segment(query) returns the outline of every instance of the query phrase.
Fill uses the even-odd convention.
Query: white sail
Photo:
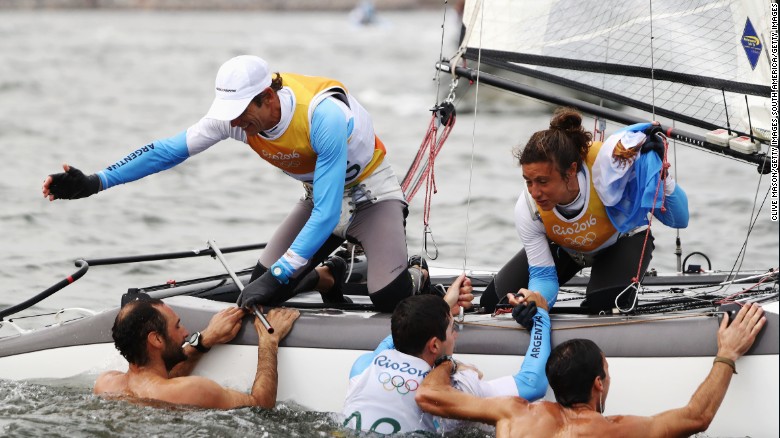
[[[769,32],[770,2],[759,0],[691,0],[612,0],[554,1],[475,0],[466,2],[464,13],[465,36],[461,47],[467,59],[476,60],[479,56],[483,63],[530,69],[551,78],[571,81],[580,89],[609,99],[612,94],[634,101],[644,103],[646,109],[661,109],[702,122],[699,126],[708,129],[729,127],[743,133],[752,132],[767,140],[770,126],[770,87]],[[527,59],[526,55],[540,55],[542,59]],[[575,61],[595,64],[578,67]],[[648,72],[645,77],[635,71],[642,69]],[[675,74],[690,82],[680,82]],[[570,60],[572,64],[553,64]]]

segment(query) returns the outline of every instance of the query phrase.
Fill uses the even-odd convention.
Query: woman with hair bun
[[[687,195],[671,178],[664,160],[664,146],[657,123],[644,123],[626,127],[609,137],[603,144],[592,141],[592,135],[582,128],[582,115],[572,108],[559,108],[555,112],[548,128],[534,133],[524,148],[514,151],[521,167],[527,190],[520,195],[515,207],[515,224],[524,246],[497,274],[483,294],[480,304],[489,311],[493,310],[501,297],[524,288],[540,292],[552,307],[557,297],[558,288],[584,267],[591,267],[591,276],[582,306],[592,313],[632,307],[636,291],[631,289],[621,294],[632,282],[642,259],[642,274],[649,264],[654,246],[651,234],[645,242],[649,211],[663,223],[674,228],[686,228],[688,221]]]

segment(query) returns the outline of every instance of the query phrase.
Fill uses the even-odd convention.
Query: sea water
[[[301,185],[268,165],[241,143],[228,140],[170,170],[83,200],[50,202],[41,196],[41,185],[47,174],[59,172],[64,162],[92,174],[152,141],[179,133],[203,116],[213,98],[213,78],[220,64],[238,53],[262,55],[274,70],[334,77],[342,81],[370,113],[398,176],[403,177],[430,123],[430,109],[450,83],[446,74],[435,80],[434,63],[455,47],[454,14],[447,14],[446,35],[442,45],[442,11],[386,12],[379,26],[357,27],[342,13],[81,11],[0,12],[0,230],[4,244],[0,256],[0,309],[21,302],[76,271],[73,260],[184,251],[204,248],[210,238],[223,247],[266,241],[302,193]],[[455,127],[435,164],[436,191],[431,200],[428,246],[432,265],[473,269],[499,267],[522,247],[513,225],[513,208],[524,182],[511,150],[549,122],[551,107],[473,84],[460,85],[466,90]],[[89,382],[67,380],[59,382],[0,382],[0,434],[15,436],[80,436],[159,435],[228,436],[349,436],[331,415],[309,411],[289,400],[272,412],[251,409],[217,412],[194,410],[161,410],[91,397]],[[730,270],[735,263],[751,269],[768,269],[778,264],[778,224],[770,221],[767,208],[757,214],[743,263],[736,259],[746,238],[754,205],[760,205],[768,186],[751,166],[678,145],[673,150],[673,174],[688,194],[691,216],[689,228],[680,232],[684,255],[697,250],[708,255],[714,269]],[[66,307],[106,308],[116,305],[125,289],[224,273],[217,260],[206,258],[91,268],[86,276],[30,310],[38,313]],[[656,248],[651,266],[660,271],[675,271],[675,231],[658,224],[653,226]],[[407,230],[410,253],[423,253],[423,188],[411,204]],[[253,266],[257,252],[226,254],[233,269]],[[694,255],[689,262],[706,266],[706,260]]]

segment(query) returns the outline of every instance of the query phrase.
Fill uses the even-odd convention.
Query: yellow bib
[[[587,179],[589,183],[589,190],[585,192],[580,188],[581,192],[587,193],[586,205],[582,212],[572,219],[567,219],[555,210],[544,211],[537,207],[542,221],[545,227],[548,238],[563,247],[579,252],[587,253],[596,250],[611,238],[617,231],[607,215],[605,207],[597,195],[592,179],[592,167],[601,146],[601,142],[592,142],[586,161]]]
[[[310,124],[312,111],[323,99],[332,94],[343,94],[343,100],[347,103],[347,88],[341,83],[332,79],[288,73],[282,73],[283,84],[292,91],[295,97],[292,120],[284,133],[276,139],[270,140],[259,135],[247,139],[247,143],[260,157],[294,177],[305,181],[312,179],[316,164],[317,156],[311,145]],[[350,163],[357,163],[357,166],[348,167],[345,181],[348,187],[357,183],[369,175],[384,158],[386,147],[375,137],[373,152],[368,155],[368,162],[363,163],[351,156],[352,151],[348,149],[348,159]],[[346,141],[351,142],[352,137]]]
[[[259,156],[274,166],[294,175],[307,174],[314,171],[317,156],[311,146],[310,141],[309,107],[315,97],[321,93],[332,90],[346,94],[346,88],[337,81],[323,78],[284,73],[283,78],[284,85],[291,89],[295,96],[295,106],[292,119],[286,131],[278,139],[270,140],[258,135],[248,138],[247,142]]]

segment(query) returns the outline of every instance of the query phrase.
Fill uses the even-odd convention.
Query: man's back
[[[418,391],[417,402],[424,411],[439,416],[468,419],[496,425],[498,437],[531,436],[645,436],[650,437],[689,436],[708,428],[723,400],[736,367],[735,361],[747,352],[766,323],[762,308],[754,303],[744,304],[731,323],[728,314],[724,314],[717,336],[718,351],[709,374],[692,396],[687,405],[651,416],[616,416],[604,417],[601,413],[609,391],[610,381],[607,361],[600,349],[591,340],[575,339],[564,342],[555,348],[547,364],[547,375],[558,402],[566,405],[544,401],[531,404],[518,397],[499,397],[480,399],[454,390],[450,385],[451,363],[445,362],[431,371]],[[571,364],[584,363],[583,357],[591,362],[603,362],[603,369],[594,368],[592,364],[575,368]],[[596,377],[582,377],[589,373]],[[579,373],[572,376],[572,369]]]
[[[515,398],[507,404],[511,406],[514,412],[524,412],[524,415],[512,415],[497,422],[496,427],[497,436],[515,437],[528,436],[558,436],[562,437],[579,436],[579,437],[620,435],[621,431],[628,432],[624,427],[635,421],[625,420],[639,417],[632,417],[614,416],[606,417],[595,411],[584,406],[580,408],[565,408],[557,403],[546,401],[541,401],[529,404],[520,399]]]
[[[187,395],[197,389],[197,394],[203,395],[202,392],[208,390],[208,385],[203,385],[205,379],[197,376],[190,376],[167,378],[162,377],[151,372],[122,373],[117,371],[109,371],[99,376],[93,390],[94,394],[133,398],[134,399],[152,399],[170,403],[187,404]]]

